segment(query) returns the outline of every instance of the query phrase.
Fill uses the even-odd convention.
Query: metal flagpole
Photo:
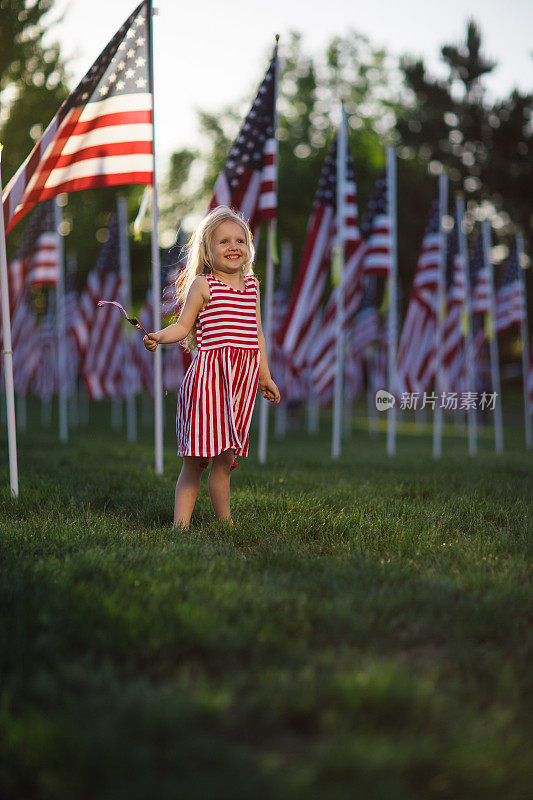
[[[463,195],[459,193],[456,197],[456,215],[458,230],[459,253],[461,259],[464,279],[465,295],[464,303],[465,371],[467,381],[471,381],[470,388],[466,385],[465,389],[475,391],[477,383],[476,376],[476,367],[473,356],[472,318],[470,285],[468,263],[468,250],[466,232],[464,222],[465,203]],[[476,410],[471,404],[467,411],[469,454],[473,455],[477,453],[477,427]]]
[[[64,274],[64,244],[62,232],[62,207],[59,202],[59,196],[55,196],[54,201],[54,209],[55,227],[58,240],[58,280],[56,286],[56,317],[58,352],[58,390],[59,412],[59,437],[61,442],[68,442],[68,419],[66,373],[66,332],[65,309]]]
[[[118,229],[120,267],[123,304],[128,310],[131,306],[131,271],[128,226],[127,202],[125,196],[121,194],[117,196],[117,207]],[[135,441],[137,432],[136,425],[136,419],[135,396],[133,391],[134,373],[132,359],[132,342],[134,331],[127,325],[124,329],[125,337],[125,366],[126,411],[127,421],[127,440],[131,442]]]
[[[489,219],[483,219],[482,226],[484,265],[489,274],[489,304],[490,308],[488,318],[489,329],[486,334],[489,341],[489,348],[491,368],[492,389],[496,394],[494,412],[495,449],[497,453],[503,453],[503,437],[502,404],[499,368],[499,359],[497,337],[495,327],[496,321],[494,299],[494,285],[493,270],[490,253],[491,249],[491,234],[490,223]]]
[[[444,225],[444,217],[447,212],[448,202],[448,176],[443,174],[439,176],[439,260],[437,282],[437,299],[435,341],[435,387],[436,403],[434,411],[433,434],[433,457],[440,457],[442,453],[442,411],[439,401],[442,384],[442,330],[445,314],[445,273],[447,241]]]
[[[529,366],[529,346],[528,323],[527,300],[524,269],[523,271],[521,264],[523,257],[523,236],[517,233],[516,238],[517,255],[522,294],[522,298],[524,306],[521,322],[522,362],[523,392],[524,402],[524,412],[525,434],[526,448],[530,449],[533,444],[532,423],[530,410],[528,405],[527,390],[527,378]]]
[[[149,52],[149,62],[150,85],[152,96],[152,128],[153,168],[152,217],[152,283],[153,305],[153,324],[155,332],[161,329],[161,292],[160,257],[158,231],[158,203],[156,169],[155,122],[155,107],[153,41],[153,3],[149,0],[148,6]],[[155,349],[154,376],[154,425],[155,447],[155,474],[163,474],[163,425],[162,352],[160,346]]]
[[[397,246],[396,155],[394,147],[387,147],[387,177],[388,211],[390,223],[390,234],[391,238],[390,251],[390,268],[388,282],[389,305],[388,314],[388,387],[391,394],[396,395],[397,321]],[[387,415],[387,455],[394,455],[396,450],[396,402],[389,407]]]
[[[10,481],[11,496],[15,498],[19,495],[17,456],[15,409],[14,392],[11,332],[6,246],[5,241],[5,231],[3,209],[3,204],[0,210],[0,289],[1,295],[4,374],[6,401],[9,461]],[[0,197],[2,196],[1,157],[2,146],[0,143]]]
[[[347,136],[345,107],[341,103],[341,119],[338,131],[337,144],[336,179],[337,183],[336,210],[336,225],[337,239],[332,255],[332,264],[333,284],[337,289],[336,318],[336,344],[333,406],[332,459],[339,459],[341,450],[343,392],[343,377],[344,333],[343,329],[344,313],[344,293],[343,288],[345,225],[345,206],[346,198],[345,194],[347,149]]]
[[[269,223],[268,230],[266,264],[265,317],[264,335],[267,354],[271,353],[273,295],[274,279],[274,258],[277,224],[277,220],[273,219]],[[268,414],[270,401],[260,396],[260,408],[258,457],[260,463],[265,463],[267,455],[268,427]],[[278,142],[277,119],[277,97],[279,77],[279,64],[277,51],[279,36],[276,36],[276,44],[274,102],[274,126],[275,156],[276,172],[278,168]]]

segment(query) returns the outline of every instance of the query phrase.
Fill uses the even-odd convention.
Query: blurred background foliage
[[[350,145],[355,164],[360,217],[364,211],[378,173],[384,166],[386,145],[395,145],[398,155],[398,204],[400,299],[405,307],[438,175],[445,169],[450,177],[450,198],[458,191],[465,193],[469,227],[488,213],[496,230],[497,264],[505,259],[511,237],[519,225],[525,236],[526,252],[531,252],[533,225],[530,203],[532,180],[532,95],[516,91],[495,102],[488,102],[484,79],[497,65],[483,54],[481,28],[469,20],[463,43],[442,45],[441,56],[448,72],[445,78],[434,78],[423,63],[406,55],[398,61],[355,30],[333,39],[322,53],[308,53],[301,35],[294,31],[283,44],[279,99],[279,241],[289,240],[293,247],[295,273],[322,165],[339,119],[339,99],[344,100],[349,117]],[[53,30],[58,18],[54,0],[42,0],[29,8],[25,0],[0,0],[0,139],[4,144],[2,168],[4,186],[25,158],[73,86],[57,44],[43,45],[44,31]],[[160,176],[160,240],[163,247],[171,246],[180,227],[187,234],[204,212],[216,180],[263,74],[254,75],[247,96],[227,107],[198,111],[198,141],[171,154],[165,173]],[[112,188],[70,194],[65,210],[66,252],[76,255],[78,289],[93,263],[115,205],[116,189]],[[133,303],[140,304],[150,279],[150,229],[147,217],[140,242],[132,242]],[[137,213],[143,186],[124,187],[131,221]],[[24,229],[24,222],[8,235],[8,252],[12,257]],[[257,266],[260,277],[262,270],[261,247]],[[265,69],[270,54],[265,52]]]

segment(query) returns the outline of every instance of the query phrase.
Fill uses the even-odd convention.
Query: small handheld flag
[[[106,304],[111,304],[116,306],[121,312],[126,320],[132,325],[138,329],[143,331],[146,335],[150,335],[148,333],[141,323],[134,317],[129,317],[126,312],[123,306],[119,303],[115,301],[110,301],[100,300],[97,304],[98,307],[101,307]]]

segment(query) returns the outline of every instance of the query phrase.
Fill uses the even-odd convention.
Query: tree
[[[516,90],[507,98],[493,104],[487,102],[483,79],[497,64],[482,55],[480,29],[471,19],[467,26],[465,43],[459,46],[448,44],[441,47],[441,55],[449,70],[449,75],[440,81],[427,74],[423,61],[404,58],[401,63],[407,85],[413,93],[413,102],[398,119],[397,128],[403,143],[436,174],[446,166],[453,186],[464,191],[468,197],[467,210],[473,216],[481,203],[491,203],[496,211],[511,213],[514,223],[523,226],[529,249],[533,243],[529,206],[530,202],[532,167],[532,131],[533,94],[523,94]],[[513,233],[513,226],[505,223],[508,218],[505,213],[500,216],[501,228],[506,235]]]
[[[355,163],[360,214],[370,196],[377,176],[385,163],[385,147],[397,140],[395,120],[406,104],[400,75],[384,50],[372,47],[367,38],[353,30],[342,37],[333,38],[324,54],[312,55],[305,53],[301,35],[293,31],[284,46],[279,91],[279,240],[288,239],[293,243],[295,266],[298,260],[322,165],[339,120],[340,100],[344,101],[349,119],[350,147]],[[187,189],[182,181],[178,192],[181,213],[188,209],[197,212],[206,208],[217,177],[223,166],[261,75],[257,77],[246,98],[235,111],[235,104],[215,112],[200,112],[199,119],[201,134],[206,145],[196,157],[196,167],[201,166],[201,174],[193,188]],[[412,205],[400,207],[401,221],[408,234],[400,244],[400,269],[412,273],[416,260],[416,248],[422,240],[425,214],[411,213]],[[432,188],[428,179],[425,194],[419,190],[421,171],[416,165],[402,164],[402,178],[406,183],[406,197],[413,198],[416,209],[423,201],[429,206]],[[188,158],[192,151],[175,153],[173,159]],[[259,251],[259,273],[263,268]]]

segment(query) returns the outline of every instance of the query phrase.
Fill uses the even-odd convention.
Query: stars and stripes
[[[365,276],[376,276],[387,277],[391,269],[391,223],[388,208],[388,185],[386,171],[378,178],[373,195],[361,223],[361,234],[365,242],[365,249],[362,270]]]
[[[32,286],[53,287],[57,285],[59,277],[59,234],[55,231],[54,210],[54,201],[48,201],[39,205],[34,212],[24,232],[21,244],[10,267],[10,273],[14,278],[13,293],[13,309],[24,288]]]
[[[122,295],[122,283],[119,271],[119,248],[117,219],[115,214],[109,227],[108,238],[100,250],[95,268],[89,277],[91,281],[82,297],[83,317],[77,330],[76,339],[87,343],[83,362],[82,373],[89,398],[93,400],[121,394],[124,357],[122,327],[122,318],[110,304],[97,309],[96,304],[98,300],[120,300]]]
[[[473,331],[472,344],[472,355],[475,362],[479,358],[483,345],[487,340],[487,331],[490,327],[491,307],[491,286],[490,265],[485,264],[483,238],[479,233],[470,249],[469,258],[469,276],[471,296],[472,327]]]
[[[515,243],[512,250],[499,286],[495,294],[495,325],[497,333],[502,333],[508,330],[513,326],[522,324],[525,318],[525,301],[517,247]]]
[[[376,288],[375,281],[371,279],[367,279],[365,283],[364,295],[354,321],[353,326],[347,338],[348,346],[349,350],[362,353],[370,345],[374,343],[379,339],[380,333],[380,324],[379,313],[376,304]]]
[[[279,333],[279,342],[296,370],[304,368],[308,350],[317,322],[317,317],[329,267],[335,227],[336,193],[336,139],[331,146],[325,161],[321,174],[311,216],[309,221],[301,259],[286,317]]]
[[[363,299],[365,278],[386,277],[390,270],[390,239],[391,227],[387,207],[387,178],[385,173],[378,177],[373,194],[361,222],[360,230],[358,224],[355,182],[351,158],[348,154],[346,214],[345,234],[346,250],[342,289],[344,300],[343,326],[346,331],[352,323]],[[334,376],[333,364],[336,335],[336,311],[339,289],[335,286],[325,309],[321,327],[309,355],[315,387],[323,399],[330,396],[332,392]]]
[[[216,181],[210,207],[212,209],[220,205],[227,205],[239,212],[248,220],[254,237],[259,224],[263,221],[275,219],[277,208],[277,167],[276,116],[276,82],[278,54],[276,45],[273,57],[250,110],[231,149],[224,168]]]
[[[439,200],[438,196],[433,200],[414,277],[406,315],[400,339],[397,358],[397,388],[400,396],[404,391],[409,393],[426,391],[433,381],[435,370],[435,341],[438,304],[438,275],[440,259],[440,217]]]
[[[3,193],[4,215],[6,231],[13,227],[35,204],[63,192],[71,192],[94,187],[136,183],[151,184],[153,177],[152,89],[149,82],[149,23],[147,15],[151,4],[144,0],[128,18],[103,51],[71,95],[67,98],[33,150],[7,185]]]
[[[315,385],[321,385],[327,371],[328,381],[333,379],[332,367],[335,338],[335,323],[338,288],[334,287],[321,319],[320,306],[336,240],[337,182],[336,168],[337,156],[337,138],[332,144],[322,171],[309,225],[299,270],[293,290],[288,313],[281,331],[280,339],[283,349],[290,359],[293,369],[297,373],[310,366],[316,374],[313,378]],[[344,257],[345,261],[343,274],[344,324],[349,324],[361,299],[362,291],[359,274],[361,236],[359,231],[357,197],[353,161],[348,152],[347,157],[344,196]]]

